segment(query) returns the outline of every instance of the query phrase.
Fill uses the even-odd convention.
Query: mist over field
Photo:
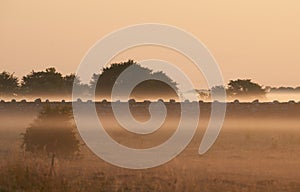
[[[299,82],[300,60],[300,1],[295,0],[279,1],[270,0],[182,1],[167,0],[140,1],[134,0],[118,1],[114,0],[84,1],[74,1],[0,0],[0,192],[203,192],[300,192],[300,86]]]
[[[79,156],[69,159],[55,158],[52,166],[52,155],[36,155],[25,151],[20,146],[22,142],[22,135],[38,115],[44,104],[28,103],[29,104],[14,103],[0,104],[0,137],[1,175],[0,183],[1,189],[10,191],[21,188],[28,191],[40,190],[53,191],[54,187],[58,191],[81,191],[85,189],[92,191],[121,191],[125,189],[143,191],[222,191],[226,190],[233,191],[299,191],[300,165],[299,161],[300,151],[299,104],[243,104],[229,104],[225,121],[218,139],[211,149],[204,155],[198,155],[198,149],[209,120],[210,112],[210,103],[200,104],[201,113],[198,129],[190,144],[180,155],[166,164],[155,168],[143,170],[133,170],[116,167],[105,162],[94,155],[76,133],[81,144]],[[167,104],[168,114],[167,119],[159,130],[147,135],[140,135],[128,132],[120,126],[113,115],[110,104],[96,104],[99,117],[109,135],[120,144],[133,148],[147,148],[159,145],[169,138],[177,128],[180,115],[179,105],[174,104]],[[147,108],[147,104],[139,103],[131,110],[135,118],[140,121],[145,121],[150,117]],[[49,103],[53,106],[65,105],[69,104]]]

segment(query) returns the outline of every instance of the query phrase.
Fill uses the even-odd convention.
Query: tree
[[[62,78],[63,82],[63,88],[65,93],[67,94],[71,94],[72,92],[72,90],[73,86],[77,86],[78,87],[83,86],[80,82],[79,78],[73,74],[69,74],[71,75],[67,75]]]
[[[28,75],[27,75],[22,78],[21,89],[24,94],[34,94],[32,95],[39,94],[56,94],[61,93],[63,86],[63,78],[61,73],[56,72],[56,68],[48,68],[44,71],[41,71],[37,72],[33,71]]]
[[[56,71],[56,69],[52,67],[53,68],[48,68],[44,71],[39,71],[37,72],[33,71],[29,74],[25,76],[22,78],[21,87],[22,93],[26,95],[45,95],[49,96],[54,95],[70,95],[72,92],[73,85],[80,87],[80,90],[86,89],[84,85],[81,84],[79,78],[74,75],[76,74],[72,74],[64,76],[60,73]]]
[[[251,81],[251,79],[239,79],[237,80],[231,80],[228,85],[227,92],[228,96],[239,99],[260,99],[265,97],[266,91],[262,86],[258,84]]]
[[[72,122],[72,111],[70,107],[60,106],[55,107],[51,107],[47,104],[41,111],[38,116],[31,125],[27,128],[25,133],[23,135],[23,142],[22,146],[26,149],[24,150],[34,153],[40,153],[44,152],[48,154],[53,153],[57,156],[65,157],[74,155],[75,153],[79,151],[79,142],[76,137],[75,132],[76,128]]]
[[[141,66],[132,60],[128,60],[127,62],[115,63],[110,66],[103,69],[101,74],[94,74],[92,78],[91,87],[96,89],[96,95],[102,98],[111,98],[112,89],[115,83],[119,83],[125,87],[126,82],[115,82],[121,73],[129,67],[131,67],[134,72],[133,78],[137,76],[140,76],[148,78],[159,78],[164,81],[152,80],[147,80],[142,82],[135,87],[131,94],[131,98],[140,99],[147,99],[170,98],[177,98],[177,86],[176,82],[172,81],[167,75],[160,71],[158,72],[154,72],[147,68]],[[170,86],[164,82],[168,82],[171,86]],[[175,87],[174,91],[171,87]]]
[[[219,85],[217,86],[212,87],[210,91],[211,95],[214,95],[214,99],[218,100],[219,99],[226,99],[222,97],[225,91],[225,95],[226,93],[226,89],[223,85]]]
[[[198,98],[201,100],[209,100],[210,99],[210,95],[209,90],[200,89],[196,89],[193,91],[196,91],[198,95]]]
[[[5,71],[4,70],[1,74],[0,72],[0,96],[11,96],[17,93],[19,87],[18,78],[14,76],[13,72],[12,74]]]

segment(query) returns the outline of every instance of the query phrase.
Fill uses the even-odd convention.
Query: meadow
[[[89,150],[81,139],[80,154],[72,159],[55,158],[53,163],[51,157],[44,154],[33,154],[25,151],[20,147],[22,140],[22,135],[31,122],[35,119],[43,103],[0,103],[0,191],[113,191],[257,191],[300,191],[300,103],[268,103],[264,104],[250,103],[231,103],[228,108],[224,124],[216,142],[210,150],[203,155],[198,155],[198,149],[209,118],[209,104],[201,103],[201,114],[198,129],[190,144],[179,156],[167,163],[158,167],[144,170],[133,170],[116,167],[100,159]],[[112,114],[109,104],[99,104],[98,112],[106,130],[116,141],[124,145],[135,148],[148,148],[164,142],[175,130],[179,119],[178,111],[172,109],[177,104],[168,104],[168,108],[171,114],[167,118],[160,130],[151,134],[142,136],[127,132],[117,123]],[[138,105],[132,108],[132,113],[142,122],[148,118],[147,105]],[[61,103],[55,103],[51,105],[61,105]]]

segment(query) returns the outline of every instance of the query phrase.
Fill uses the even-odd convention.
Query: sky
[[[130,25],[146,23],[161,23],[175,26],[189,32],[199,39],[210,51],[220,66],[225,82],[239,78],[250,78],[259,83],[266,86],[300,86],[299,74],[300,70],[300,0],[243,0],[212,0],[208,1],[196,0],[181,1],[177,0],[158,0],[146,1],[134,0],[118,1],[114,0],[104,1],[60,1],[28,0],[24,1],[8,0],[0,0],[0,71],[14,72],[18,77],[27,74],[33,70],[43,70],[51,65],[64,74],[75,72],[85,54],[94,43],[111,32]],[[156,57],[171,61],[182,68],[192,79],[198,89],[206,85],[199,71],[195,71],[191,63],[177,53],[157,47],[143,47],[126,51],[117,56],[113,61],[125,61],[129,59],[139,60]]]

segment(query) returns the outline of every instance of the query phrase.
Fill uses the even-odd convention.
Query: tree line
[[[24,76],[20,79],[13,74],[15,73],[11,73],[4,71],[0,74],[0,96],[4,96],[31,95],[37,95],[42,94],[49,95],[62,94],[60,95],[69,94],[72,92],[73,83],[80,85],[79,79],[73,74],[68,75],[64,76],[60,73],[56,71],[56,69],[51,67],[46,69],[45,71],[33,71],[28,74]]]
[[[95,88],[97,97],[107,98],[111,95],[112,89],[119,75],[126,69],[131,66],[134,73],[143,77],[158,77],[169,83],[169,84],[156,80],[149,80],[142,82],[135,87],[131,95],[135,98],[143,98],[147,95],[156,99],[160,97],[167,97],[171,98],[176,97],[177,84],[161,71],[155,72],[147,68],[141,66],[132,60],[128,60],[127,62],[115,63],[111,64],[110,66],[99,70],[101,72],[93,74],[93,75],[89,84],[83,84],[75,74],[63,75],[54,68],[52,67],[42,71],[32,71],[21,78],[16,77],[15,74],[4,71],[0,74],[0,97],[33,96],[39,97],[44,96],[60,96],[62,97],[71,95],[73,86],[76,86],[76,90],[87,94],[91,93]],[[173,85],[171,86],[176,89],[174,90],[168,85]],[[123,82],[118,82],[122,86]]]
[[[91,90],[96,90],[96,96],[103,98],[109,98],[114,84],[121,73],[130,66],[136,74],[145,77],[158,77],[168,83],[156,80],[147,80],[137,85],[130,95],[134,98],[148,99],[169,98],[178,98],[176,91],[178,90],[176,82],[169,78],[166,74],[161,71],[155,72],[150,69],[141,66],[133,60],[127,60],[129,61],[118,63],[114,63],[107,67],[99,70],[99,73],[96,73],[92,76],[89,84],[83,84],[75,74],[64,75],[59,72],[53,67],[48,68],[43,71],[32,71],[28,74],[20,78],[11,73],[4,71],[0,74],[0,97],[33,96],[39,97],[44,96],[60,96],[62,97],[71,95],[73,86],[76,86],[77,90],[87,94],[91,94]],[[300,91],[300,87],[295,88],[287,87],[281,87],[277,88],[273,87],[265,87],[254,82],[250,79],[238,79],[236,80],[231,80],[226,86],[222,85],[213,87],[209,90],[196,90],[199,95],[199,99],[209,99],[212,94],[218,95],[220,91],[225,90],[228,97],[234,99],[241,99],[245,98],[252,99],[257,99],[264,98],[267,92],[281,92]],[[120,84],[126,84],[126,82],[116,82]]]

